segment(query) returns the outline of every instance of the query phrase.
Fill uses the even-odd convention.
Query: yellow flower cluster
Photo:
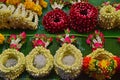
[[[37,77],[43,77],[47,75],[48,73],[49,75],[49,73],[53,67],[53,57],[50,52],[50,51],[45,48],[41,46],[37,47],[35,47],[29,54],[28,56],[27,54],[26,61],[26,69],[32,76]],[[40,54],[44,55],[46,59],[46,63],[45,66],[39,69],[37,68],[33,65],[35,63],[33,63],[36,56],[39,55]]]
[[[24,71],[25,67],[25,59],[24,54],[14,49],[6,49],[8,50],[3,51],[1,55],[0,56],[0,72],[1,72],[0,76],[6,79],[7,80],[14,80],[16,78]],[[13,58],[17,60],[17,63],[13,66],[9,67],[5,66],[5,65],[9,58],[10,59]]]
[[[4,44],[3,43],[5,39],[4,35],[0,34],[0,44]]]
[[[6,3],[9,4],[14,5],[18,5],[21,1],[22,0],[7,0]]]
[[[54,55],[54,60],[55,70],[58,75],[63,79],[73,79],[77,77],[81,71],[81,69],[83,61],[82,55],[81,51],[74,46],[75,45],[69,44],[64,43],[61,48],[59,48],[56,52],[55,57]],[[62,62],[64,61],[62,61],[65,56],[67,56],[68,55],[73,55],[75,59],[75,62],[71,65],[67,65]]]
[[[24,3],[26,9],[27,9],[31,10],[35,12],[40,16],[42,13],[42,7],[39,5],[38,5],[31,1],[28,1]]]

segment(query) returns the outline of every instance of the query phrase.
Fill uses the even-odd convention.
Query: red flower
[[[120,58],[116,56],[114,56],[113,59],[116,60],[117,64],[117,69],[116,70],[120,71]]]
[[[84,70],[88,69],[90,60],[91,60],[91,57],[84,57],[83,62],[83,68]]]
[[[34,40],[33,42],[33,46],[36,47],[37,46],[41,46],[45,47],[45,43],[41,40]]]

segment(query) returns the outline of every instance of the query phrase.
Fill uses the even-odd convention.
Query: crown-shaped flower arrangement
[[[19,35],[13,34],[12,33],[8,39],[8,43],[10,44],[10,48],[7,49],[3,51],[1,55],[0,56],[0,72],[1,72],[0,76],[5,79],[13,80],[19,76],[24,71],[25,67],[25,57],[23,53],[17,50],[21,50],[20,49],[25,42],[26,38],[26,33],[24,32],[20,33]]]
[[[117,69],[118,71],[119,63],[119,59],[120,61],[119,57],[118,57],[107,51],[103,48],[105,40],[104,37],[103,33],[97,30],[96,29],[95,33],[89,35],[86,41],[88,45],[89,44],[92,48],[93,52],[88,55],[85,57],[84,56],[83,64],[83,68],[84,72],[90,76],[91,77],[95,78],[96,80],[100,80],[111,79],[111,78],[116,72]]]
[[[52,38],[50,37],[48,37],[44,34],[35,34],[32,40],[33,47],[34,47],[27,56],[26,59],[26,69],[28,73],[34,77],[43,77],[49,74],[53,67],[53,57],[50,51],[50,50],[47,49],[48,45],[52,42]]]
[[[81,51],[75,47],[72,43],[74,43],[76,40],[75,36],[73,35],[68,34],[70,33],[70,31],[68,28],[66,31],[65,29],[65,34],[58,35],[56,40],[62,45],[56,52],[55,57],[54,55],[54,60],[55,70],[58,75],[63,79],[68,79],[72,80],[70,79],[75,79],[79,75],[81,71],[82,65],[83,60]]]

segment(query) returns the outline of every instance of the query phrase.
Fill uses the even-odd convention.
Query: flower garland
[[[32,51],[27,55],[26,60],[26,69],[28,73],[34,77],[43,77],[49,74],[53,67],[53,56],[52,56],[50,51],[47,49],[46,50],[47,46],[51,43],[49,42],[52,42],[52,38],[50,38],[43,34],[36,34],[35,33],[34,38],[32,41],[34,49],[32,49]]]
[[[119,64],[120,58],[107,51],[103,49],[103,46],[105,41],[103,33],[97,30],[96,30],[94,34],[90,34],[88,37],[86,41],[88,45],[89,44],[91,47],[92,45],[93,52],[85,57],[83,60],[83,69],[85,73],[89,75],[89,76],[94,78],[98,80],[100,80],[111,79],[111,78],[116,72],[116,70],[119,70]]]
[[[0,32],[0,44],[4,44],[3,43],[5,39],[4,34],[3,36]]]

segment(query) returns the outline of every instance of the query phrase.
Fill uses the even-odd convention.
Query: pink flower
[[[104,46],[100,43],[94,43],[95,48],[97,49],[98,48],[102,48]]]
[[[117,8],[116,6],[116,11],[120,10],[120,4],[118,4]]]
[[[10,40],[15,39],[16,41],[17,36],[15,34],[11,34],[10,36]]]
[[[64,40],[65,43],[71,43],[71,41],[70,37],[66,37]]]
[[[22,39],[26,39],[26,34],[27,33],[23,32],[19,35]]]
[[[86,40],[87,44],[91,44],[91,43],[90,39],[88,39]]]
[[[10,48],[11,48],[19,50],[17,47],[17,44],[10,44]]]
[[[72,35],[71,38],[74,39],[75,37],[76,36]]]
[[[49,42],[52,42],[53,39],[51,38],[49,38]]]
[[[99,31],[97,30],[95,30],[95,34],[99,34]]]
[[[94,38],[93,37],[93,35],[91,34],[87,37],[90,39]]]
[[[33,46],[36,47],[37,46],[41,46],[45,47],[45,43],[41,40],[34,40],[33,42]]]
[[[34,34],[35,38],[39,38],[39,34],[35,34],[35,36]]]

